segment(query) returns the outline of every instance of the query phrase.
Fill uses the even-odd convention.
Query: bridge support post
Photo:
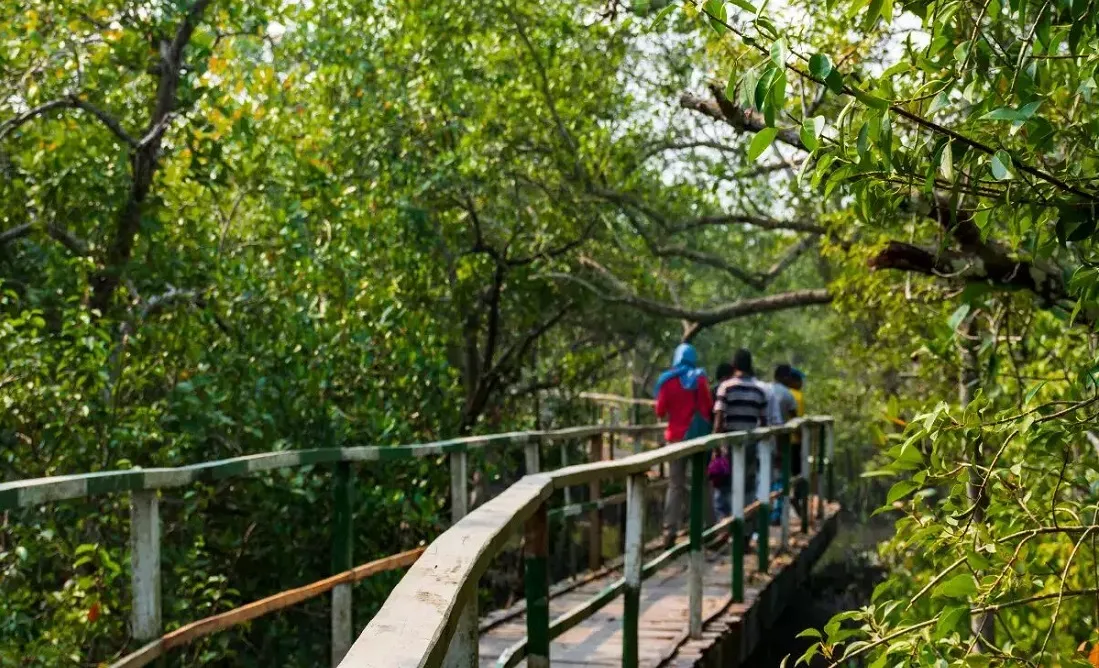
[[[350,462],[341,461],[336,464],[334,475],[334,491],[333,543],[331,567],[334,574],[350,570],[353,566],[353,506],[354,484]],[[353,644],[352,597],[352,583],[343,583],[335,586],[331,593],[331,666],[338,666]]]
[[[547,561],[548,551],[548,527],[546,506],[544,502],[530,519],[526,521],[524,535],[526,615],[527,634],[528,638],[527,665],[531,668],[548,668],[550,663],[549,654],[549,590]],[[476,642],[473,659],[472,667],[477,665]]]
[[[704,476],[706,452],[699,452],[691,456],[691,476],[690,499],[689,534],[690,547],[688,583],[689,603],[689,634],[691,638],[700,638],[702,633],[703,557],[702,532],[705,493]]]
[[[452,524],[456,523],[468,513],[468,491],[467,487],[468,475],[467,467],[468,457],[467,452],[450,452],[451,505]]]
[[[535,474],[540,471],[540,439],[537,437],[532,437],[524,446],[524,454],[526,473],[528,475]]]
[[[823,521],[824,513],[824,506],[823,483],[825,463],[825,455],[824,457],[826,426],[822,424],[818,426],[817,435],[815,456],[816,460],[815,473],[815,481],[816,515],[818,519]]]
[[[792,458],[791,438],[789,433],[778,434],[776,441],[781,459],[781,484],[782,488],[780,500],[782,509],[780,516],[780,552],[786,552],[789,548],[790,520],[792,499],[791,492]]]
[[[479,623],[477,591],[475,587],[469,599],[462,605],[454,635],[453,635],[443,662],[443,668],[475,668],[478,664],[478,627]]]
[[[131,622],[133,637],[142,642],[153,640],[161,635],[160,535],[160,526],[157,490],[134,491],[131,496],[131,557],[132,579],[132,615]]]
[[[834,472],[834,423],[830,422],[825,425],[825,466],[826,498],[830,501],[835,501],[836,497],[835,479]]]
[[[813,445],[812,430],[810,424],[802,424],[801,429],[801,450],[802,460],[801,475],[802,479],[799,483],[799,488],[802,492],[801,517],[801,527],[802,533],[808,533],[811,528],[811,481],[813,477],[811,468],[812,462],[811,454]]]
[[[767,574],[769,565],[769,544],[771,505],[770,501],[772,482],[773,454],[771,437],[767,437],[756,445],[759,460],[759,464],[757,497],[759,501],[757,512],[757,529],[758,537],[757,541],[758,571]]]
[[[595,508],[589,512],[589,570],[594,571],[599,569],[602,563],[602,516],[599,508]],[[602,434],[592,435],[589,446],[589,461],[596,462],[601,460],[603,452]],[[601,497],[599,480],[593,480],[589,485],[589,502],[595,502]]]
[[[745,502],[745,445],[739,440],[731,445],[732,482],[731,501],[733,519],[731,527],[731,548],[732,552],[731,573],[732,578],[731,587],[732,602],[744,602],[744,558],[745,536],[744,516]]]
[[[646,473],[630,475],[627,482],[627,518],[624,560],[623,633],[622,664],[623,668],[637,668],[639,655],[638,650],[638,635],[644,540],[643,535],[645,503]]]

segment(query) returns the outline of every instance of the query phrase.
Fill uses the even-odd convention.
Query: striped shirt
[[[726,432],[747,430],[770,425],[774,420],[769,409],[772,405],[770,387],[752,377],[734,377],[725,381],[719,386],[713,412],[722,414],[722,431]]]

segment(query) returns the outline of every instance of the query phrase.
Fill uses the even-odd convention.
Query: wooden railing
[[[832,497],[833,419],[827,416],[800,418],[782,426],[706,436],[618,459],[565,467],[553,472],[527,475],[495,498],[462,519],[433,542],[393,591],[340,664],[340,668],[454,668],[478,666],[478,581],[507,540],[523,529],[527,637],[502,655],[497,668],[509,668],[525,658],[531,668],[548,667],[550,641],[622,594],[624,604],[622,662],[628,668],[637,666],[639,601],[642,580],[672,558],[690,551],[688,586],[689,611],[688,632],[693,639],[702,635],[702,547],[704,538],[725,528],[721,522],[706,532],[702,530],[705,503],[703,477],[707,452],[722,445],[731,447],[733,475],[731,485],[733,516],[730,520],[732,553],[731,600],[744,601],[744,540],[746,519],[753,513],[759,518],[758,569],[765,573],[771,558],[768,552],[770,503],[776,495],[787,499],[782,517],[780,545],[788,545],[791,492],[793,487],[790,434],[800,431],[802,471],[808,485],[798,485],[803,532],[810,532],[814,506],[818,517],[823,517],[822,482],[827,482],[827,496]],[[554,491],[626,477],[626,528],[623,579],[552,622],[549,618],[548,545],[548,501]],[[687,542],[674,547],[647,564],[643,564],[644,494],[652,468],[687,458],[691,466],[690,518]],[[745,507],[745,466],[747,446],[759,443],[761,461],[768,463],[775,446],[782,456],[782,491]],[[770,465],[759,467],[759,489],[770,490]]]
[[[338,664],[352,644],[352,584],[371,575],[410,566],[425,549],[421,547],[353,567],[353,532],[354,464],[384,462],[448,455],[450,464],[452,522],[457,522],[467,515],[469,494],[469,453],[480,449],[523,447],[527,474],[540,472],[539,450],[544,445],[591,440],[591,453],[601,452],[603,435],[632,437],[636,449],[645,435],[659,440],[664,427],[658,424],[633,426],[613,424],[468,437],[423,444],[396,446],[368,446],[279,451],[171,468],[148,468],[69,475],[0,483],[0,512],[111,493],[130,493],[132,596],[131,631],[135,640],[145,643],[141,648],[117,661],[111,668],[137,668],[195,640],[331,591],[331,631],[332,665]],[[161,612],[161,540],[159,510],[160,495],[167,490],[201,482],[211,482],[268,471],[322,464],[333,466],[334,516],[332,522],[333,576],[188,624],[164,635]],[[597,492],[588,505],[567,503],[560,511],[565,516],[591,510],[614,500],[599,500]]]

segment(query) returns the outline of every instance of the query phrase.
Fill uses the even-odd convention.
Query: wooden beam
[[[640,613],[640,595],[641,591],[644,541],[643,537],[645,504],[645,486],[648,479],[644,473],[631,475],[627,481],[627,518],[625,551],[624,556],[623,627],[622,668],[637,668],[639,656],[638,649],[638,628]]]
[[[526,522],[524,530],[524,544],[525,594],[527,603],[526,624],[528,643],[527,664],[529,668],[548,668],[550,664],[549,608],[548,535],[548,522],[544,503]]]
[[[348,462],[340,462],[336,464],[333,479],[333,514],[332,529],[333,535],[332,572],[339,573],[349,570],[353,563],[353,525],[354,483],[352,465]],[[340,663],[353,642],[353,589],[351,583],[340,583],[333,587],[331,595],[331,664],[334,668]]]
[[[131,494],[131,551],[132,603],[131,626],[133,637],[139,641],[149,641],[161,636],[161,583],[160,528],[158,491],[139,491]]]

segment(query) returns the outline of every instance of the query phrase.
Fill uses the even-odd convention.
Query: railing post
[[[769,559],[770,510],[771,479],[773,462],[771,437],[768,436],[756,444],[759,460],[758,487],[757,497],[759,501],[757,521],[758,540],[757,544],[758,562],[758,572],[763,573],[768,573]]]
[[[745,446],[740,439],[731,445],[732,483],[731,503],[733,518],[731,530],[732,570],[732,602],[744,602],[744,556],[745,532],[744,519],[745,497]]]
[[[689,634],[691,638],[700,638],[702,631],[702,590],[704,561],[703,557],[702,534],[705,489],[704,474],[706,452],[699,452],[691,456],[691,477],[689,531],[690,551],[688,592],[689,596]]]
[[[599,508],[593,508],[589,513],[589,570],[594,571],[600,568],[602,561],[602,516]],[[589,447],[589,462],[601,461],[603,450],[601,433],[591,436]],[[593,480],[589,485],[589,501],[594,502],[600,498],[600,480]]]
[[[353,518],[352,514],[354,487],[350,462],[342,461],[336,464],[334,474],[333,539],[331,569],[334,575],[349,570],[353,567]],[[338,666],[350,648],[353,642],[352,601],[352,583],[343,583],[335,586],[331,593],[331,666]]]
[[[815,470],[816,476],[815,495],[817,504],[816,509],[817,519],[823,519],[824,513],[823,480],[824,476],[825,458],[824,454],[825,444],[825,436],[826,428],[824,424],[820,424],[817,431],[818,433],[815,452],[816,462]]]
[[[524,445],[524,454],[526,473],[528,475],[535,474],[540,471],[540,438],[535,436],[530,438],[528,442]]]
[[[547,508],[544,502],[530,519],[526,521],[524,535],[526,618],[528,643],[527,664],[530,668],[548,668],[550,663],[549,652],[549,590],[547,561],[548,543]]]
[[[479,622],[477,594],[476,589],[469,601],[462,606],[456,628],[449,645],[448,650],[443,662],[443,668],[475,668],[478,664],[478,626]]]
[[[624,587],[623,602],[624,606],[622,662],[623,668],[638,668],[638,631],[640,611],[640,598],[644,540],[643,536],[645,501],[646,473],[630,475],[627,482],[627,518],[624,563]]]
[[[801,515],[802,533],[808,533],[811,528],[811,500],[810,495],[812,474],[811,469],[812,459],[811,455],[812,445],[812,431],[809,424],[803,423],[801,427],[801,452],[802,460],[801,475],[802,479],[799,483],[799,490],[802,496]]]
[[[790,506],[792,502],[791,491],[792,460],[791,439],[790,433],[782,433],[777,436],[776,441],[781,457],[781,494],[780,501],[782,509],[780,516],[780,552],[787,551],[789,544],[789,535],[791,510]]]
[[[836,501],[836,494],[834,468],[834,422],[829,422],[826,426],[825,437],[826,441],[825,452],[826,477],[827,485],[827,499],[830,501]]]
[[[451,516],[452,524],[456,523],[468,513],[468,473],[467,468],[468,456],[465,451],[450,452],[451,500]]]
[[[160,535],[160,526],[157,490],[134,491],[131,496],[131,559],[132,581],[132,634],[136,641],[145,642],[159,637],[161,633]]]

